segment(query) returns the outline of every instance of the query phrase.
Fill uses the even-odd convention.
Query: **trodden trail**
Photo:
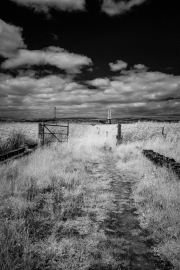
[[[147,233],[140,227],[134,201],[132,195],[133,179],[130,179],[124,174],[121,171],[116,165],[117,160],[115,158],[112,153],[107,153],[103,158],[99,164],[94,170],[94,175],[100,177],[107,177],[110,181],[110,190],[113,194],[113,205],[114,203],[113,211],[107,213],[107,217],[102,226],[106,234],[107,240],[106,240],[98,246],[101,250],[101,246],[107,250],[107,254],[110,254],[113,259],[113,263],[107,266],[103,266],[103,262],[89,269],[90,270],[113,270],[117,269],[120,270],[167,270],[172,269],[169,263],[161,260],[162,259],[153,253],[151,243],[147,239]]]

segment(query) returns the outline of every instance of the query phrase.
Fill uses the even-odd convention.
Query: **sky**
[[[155,117],[160,118],[164,117],[175,118],[180,117],[180,36],[179,32],[180,20],[178,5],[178,1],[170,0],[56,0],[0,0],[0,117],[23,118],[27,119],[53,117],[54,107],[57,107],[57,117],[88,117],[105,118],[109,109],[111,109],[112,117]]]

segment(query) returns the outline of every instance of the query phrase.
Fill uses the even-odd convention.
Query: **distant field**
[[[76,124],[72,123],[71,125],[70,123],[70,137],[82,137],[86,132],[87,134],[87,138],[92,134],[96,135],[100,135],[102,139],[102,137],[109,137],[113,129],[114,139],[115,140],[117,125],[110,125],[112,126],[106,125],[100,125],[102,124],[97,125],[93,125],[86,123],[80,123]],[[0,139],[2,140],[6,140],[13,130],[14,131],[19,131],[23,133],[28,137],[32,139],[38,139],[38,123],[1,123],[0,121]],[[57,123],[60,124],[64,125],[64,123]],[[108,133],[105,132],[108,131]]]
[[[162,129],[164,126],[164,132],[167,136],[166,138],[167,140],[171,140],[176,138],[180,138],[180,122],[178,123],[157,122],[138,122],[136,123],[126,124],[122,124],[122,132],[124,140],[124,142],[125,142],[146,141],[152,139],[154,139],[162,135]]]
[[[2,140],[6,140],[13,130],[14,131],[22,131],[26,136],[30,138],[37,139],[38,137],[38,123],[1,123],[0,121],[0,139]]]
[[[151,149],[164,155],[173,158],[178,162],[180,162],[180,123],[167,123],[163,122],[159,123],[151,122],[140,122],[138,123],[122,125],[122,127],[123,145],[128,143],[129,147],[133,147],[137,145],[142,149]],[[162,129],[164,126],[164,137],[162,134]]]
[[[164,126],[164,133],[166,136],[166,144],[171,142],[171,147],[176,148],[174,147],[176,142],[180,141],[180,123],[169,123],[163,122],[159,123],[153,122],[139,122],[131,124],[122,124],[122,129],[123,143],[143,142],[143,144],[146,143],[146,147],[149,147],[146,142],[151,141],[151,148],[152,148],[155,142],[157,150],[161,152],[162,148],[162,144],[159,145],[157,149],[157,140],[163,139],[162,133],[162,129]],[[99,135],[101,138],[104,137],[110,138],[112,133],[115,141],[116,137],[117,131],[117,124],[107,125],[97,124],[97,125],[85,123],[70,123],[70,137],[81,137],[86,132],[88,137],[95,135]],[[12,131],[21,131],[28,137],[32,139],[38,139],[38,123],[8,123],[0,122],[0,139],[3,140],[7,138]],[[162,154],[168,154],[167,151]],[[63,125],[65,123],[58,123]],[[164,144],[163,147],[164,150]]]

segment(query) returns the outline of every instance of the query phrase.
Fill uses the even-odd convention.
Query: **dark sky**
[[[59,117],[81,116],[98,117],[106,117],[108,108],[112,110],[112,117],[180,116],[180,36],[179,32],[180,20],[178,5],[178,1],[151,0],[22,0],[0,0],[0,117],[22,117],[26,118],[41,117],[49,117],[53,115],[53,109],[56,105]]]

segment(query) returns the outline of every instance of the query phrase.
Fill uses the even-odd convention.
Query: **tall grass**
[[[108,191],[109,179],[105,179],[97,178],[93,175],[95,163],[99,162],[102,156],[101,151],[103,141],[100,142],[98,135],[92,138],[87,136],[91,131],[91,127],[81,131],[81,137],[79,131],[71,137],[68,143],[62,144],[54,144],[49,147],[46,146],[22,160],[15,161],[7,165],[0,166],[1,181],[0,198],[0,269],[8,270],[23,269],[88,269],[101,260],[105,266],[107,259],[103,250],[99,250],[99,243],[105,240],[106,236],[102,228],[102,224],[106,217],[106,213],[112,209],[112,194]],[[105,136],[104,142],[107,140]]]
[[[155,166],[142,155],[142,149],[151,149],[166,156],[173,157],[178,163],[180,160],[180,123],[175,124],[157,123],[135,123],[137,124],[127,125],[123,127],[124,135],[124,143],[116,149],[116,154],[118,161],[118,166],[120,170],[134,182],[133,189],[133,197],[137,207],[141,226],[149,232],[147,239],[153,240],[154,244],[154,251],[158,253],[163,258],[171,262],[175,269],[180,269],[180,218],[179,214],[180,206],[180,181],[174,173],[164,167],[160,168]],[[163,137],[161,133],[163,125],[165,128],[166,138]]]
[[[175,175],[170,171],[164,168],[159,168],[155,166],[142,155],[142,149],[150,149],[172,157],[179,161],[180,145],[180,124],[152,123],[141,123],[122,125],[123,143],[117,147],[115,138],[117,131],[117,125],[102,126],[78,125],[71,125],[69,142],[62,144],[54,143],[37,150],[32,155],[21,160],[17,160],[7,165],[0,166],[0,218],[0,269],[7,270],[24,269],[55,269],[74,269],[92,269],[101,264],[101,269],[107,269],[110,264],[112,269],[116,269],[116,265],[110,253],[103,249],[101,243],[107,240],[103,225],[109,211],[113,211],[114,196],[110,190],[110,179],[102,176],[96,177],[94,173],[103,156],[104,145],[108,145],[112,155],[117,158],[117,166],[122,174],[129,178],[132,183],[133,194],[141,226],[149,232],[148,238],[154,240],[154,250],[163,257],[171,261],[176,269],[180,269],[180,261],[179,257],[180,247],[180,220],[179,216],[180,202],[180,183]],[[161,135],[162,127],[165,127],[166,139]]]

